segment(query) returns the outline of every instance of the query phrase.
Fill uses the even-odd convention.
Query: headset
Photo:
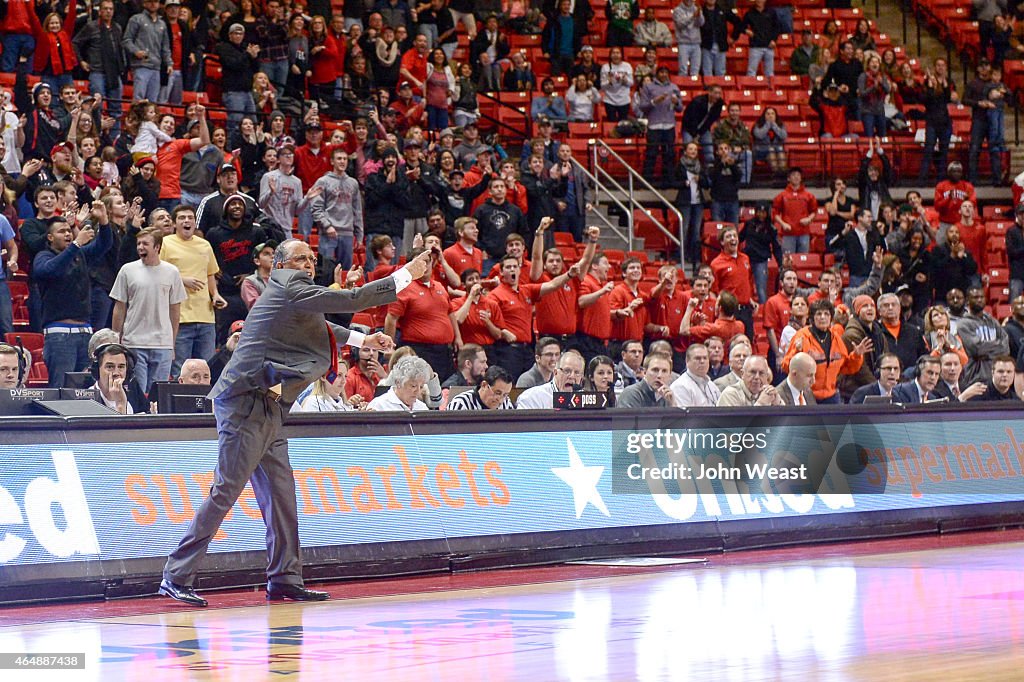
[[[17,356],[18,372],[17,387],[23,387],[28,371],[26,357],[26,353],[20,336],[16,337],[17,347],[8,344],[0,343],[0,351],[6,354],[11,352]]]
[[[931,364],[937,360],[933,355],[925,354],[920,356],[915,364],[912,375],[915,380],[921,377],[923,365],[927,364]]]
[[[127,369],[124,381],[125,386],[134,379],[134,372],[138,358],[132,350],[121,344],[117,343],[112,343],[99,346],[95,351],[93,362],[90,368],[90,373],[96,381],[99,381],[100,375],[100,361],[103,356],[107,354],[124,354],[126,358]]]

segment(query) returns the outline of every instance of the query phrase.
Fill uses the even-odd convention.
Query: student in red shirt
[[[514,233],[506,237],[505,250],[505,255],[512,256],[516,258],[520,266],[520,281],[524,283],[533,283],[530,275],[532,268],[531,263],[524,258],[526,245],[525,240],[521,235]],[[490,270],[488,276],[490,278],[501,278],[501,264],[499,260]]]
[[[748,256],[738,250],[739,241],[737,228],[733,225],[727,225],[720,231],[719,240],[722,246],[722,252],[712,260],[711,266],[717,291],[722,292],[728,291],[736,297],[738,305],[737,318],[743,322],[748,337],[754,338],[753,316],[760,304],[754,299],[754,285],[752,267]]]
[[[456,343],[464,345],[474,343],[484,348],[488,352],[489,363],[495,364],[491,356],[493,343],[502,337],[501,330],[505,323],[497,299],[489,295],[478,270],[470,268],[462,272],[462,283],[468,294],[458,298],[452,298],[450,306],[454,321],[457,325]]]
[[[945,233],[949,226],[958,221],[960,205],[965,201],[970,201],[977,205],[976,189],[969,181],[963,179],[963,168],[961,162],[953,161],[947,166],[947,178],[936,185],[934,192],[934,207],[939,215],[940,226],[939,243],[945,243]]]
[[[567,349],[574,345],[577,327],[579,290],[596,252],[600,231],[596,225],[588,228],[587,245],[579,264],[579,274],[557,290],[543,297],[536,303],[535,328],[539,335],[552,337],[558,340],[561,348]],[[549,282],[563,274],[565,267],[563,254],[556,248],[543,250],[544,234],[554,223],[554,218],[546,216],[541,221],[537,229],[533,247],[530,280],[539,283]]]
[[[664,265],[658,270],[659,284],[652,293],[649,309],[651,321],[655,328],[651,335],[651,339],[665,339],[672,345],[673,371],[680,372],[685,366],[685,355],[686,343],[678,332],[681,321],[686,308],[686,295],[678,284],[679,268],[674,265]]]
[[[335,146],[323,143],[323,131],[319,120],[314,118],[306,124],[305,133],[305,144],[295,148],[295,164],[294,173],[302,183],[302,190],[305,194],[319,178],[327,174],[331,169],[330,158]],[[300,234],[307,240],[312,231],[313,221],[309,205],[298,214],[298,226]]]
[[[791,302],[798,285],[798,277],[796,271],[791,268],[786,268],[779,274],[780,290],[765,302],[763,317],[763,323],[769,343],[768,363],[772,370],[778,372],[778,362],[782,357],[779,351],[779,338],[783,330],[789,323],[791,308]]]
[[[402,79],[410,81],[416,94],[423,96],[427,74],[427,68],[429,49],[429,42],[426,36],[422,34],[417,34],[413,42],[413,46],[402,55],[400,66],[400,75]]]
[[[532,284],[520,283],[520,270],[519,259],[512,255],[506,255],[501,260],[501,281],[491,294],[499,304],[504,324],[500,331],[502,339],[494,343],[493,350],[494,363],[504,368],[516,379],[533,365],[533,323],[534,305],[541,297],[558,289],[579,275],[579,264],[575,264],[565,272],[548,282]]]
[[[810,226],[818,206],[817,200],[803,185],[801,168],[795,167],[788,170],[788,184],[775,198],[772,205],[775,222],[782,240],[783,250],[787,253],[807,253],[810,249]]]
[[[450,265],[453,271],[461,277],[464,271],[471,268],[475,269],[479,273],[483,268],[483,252],[477,245],[479,234],[479,228],[476,218],[466,216],[455,219],[454,224],[454,229],[458,237],[458,241],[443,252],[445,261]]]
[[[385,333],[393,339],[400,325],[402,336],[402,345],[410,346],[418,357],[425,359],[439,377],[448,377],[454,370],[452,351],[456,324],[450,313],[450,298],[444,285],[433,279],[433,266],[422,279],[414,281],[399,293],[397,301],[389,304],[385,324]],[[427,249],[421,248],[412,249],[410,257],[414,258]],[[432,257],[439,258],[439,254]]]
[[[680,333],[688,334],[692,342],[701,343],[712,337],[718,337],[724,340],[726,345],[730,344],[733,338],[744,333],[743,323],[735,318],[738,307],[736,299],[729,291],[723,291],[719,295],[716,307],[717,319],[713,322],[695,326],[691,326],[691,319],[698,304],[698,299],[691,298],[688,305],[680,326]]]
[[[647,305],[650,299],[639,291],[639,285],[643,272],[642,264],[635,258],[627,258],[621,264],[623,279],[612,291],[610,297],[612,324],[611,340],[622,342],[633,339],[642,339],[647,332],[654,331],[654,325],[650,325]]]
[[[959,229],[961,242],[963,242],[967,250],[978,264],[983,262],[984,249],[987,235],[985,226],[977,217],[974,203],[968,200],[961,203],[958,220],[955,224]]]
[[[352,350],[352,362],[346,376],[346,390],[349,396],[360,395],[366,403],[373,400],[376,387],[381,379],[387,375],[387,371],[382,364],[378,351],[365,347]]]
[[[599,355],[608,355],[608,342],[612,331],[610,294],[615,286],[614,282],[608,281],[608,273],[610,269],[610,262],[604,254],[598,254],[591,264],[590,271],[581,283],[578,304],[580,311],[578,320],[576,346],[588,363],[593,358]]]
[[[188,139],[176,139],[158,148],[156,156],[157,166],[157,175],[160,179],[159,206],[172,210],[181,200],[181,189],[180,180],[182,159],[185,154],[196,151],[210,144],[210,132],[206,117],[206,108],[200,104],[195,104],[195,110],[198,117],[198,124],[190,129],[190,136],[194,130],[198,132],[198,137],[192,137]]]

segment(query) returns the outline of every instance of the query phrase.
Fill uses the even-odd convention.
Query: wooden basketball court
[[[183,680],[386,680],[390,682],[434,680],[542,681],[559,680],[1024,680],[1024,531],[1004,531],[750,552],[708,557],[708,563],[650,569],[591,566],[566,566],[330,584],[331,602],[267,605],[260,591],[211,592],[209,609],[191,609],[162,598],[8,608],[0,611],[0,652],[77,652],[85,655],[85,670],[3,672],[4,680],[176,681]]]

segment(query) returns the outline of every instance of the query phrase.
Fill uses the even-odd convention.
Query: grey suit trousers
[[[287,440],[280,435],[285,408],[262,392],[250,392],[214,400],[214,412],[218,426],[219,455],[210,494],[202,504],[185,535],[167,561],[164,570],[164,578],[180,585],[192,585],[201,562],[215,533],[244,488],[246,482],[250,480],[267,529],[268,581],[272,583],[302,585],[300,550],[294,477],[288,457]]]

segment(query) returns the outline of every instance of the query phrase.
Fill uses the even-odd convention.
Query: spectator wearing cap
[[[124,265],[119,271],[110,295],[115,302],[112,329],[120,334],[121,342],[136,354],[134,374],[144,392],[148,394],[153,383],[169,380],[173,352],[180,317],[180,305],[187,298],[180,273],[173,265],[161,261],[160,254],[163,235],[159,228],[151,227],[140,232],[137,241],[138,260]]]
[[[408,194],[408,182],[403,171],[398,168],[398,153],[393,147],[387,147],[381,155],[382,166],[378,171],[368,176],[365,191],[366,210],[365,221],[367,228],[366,240],[369,244],[378,234],[390,237],[397,252],[402,252],[405,219]],[[376,265],[376,260],[368,249],[366,267],[367,271],[372,271]]]
[[[133,76],[133,101],[143,100],[158,101],[160,97],[160,77],[162,66],[169,76],[173,65],[170,47],[170,37],[167,25],[159,14],[160,0],[143,0],[143,11],[132,16],[125,27],[123,41],[124,48],[129,57]],[[226,80],[229,73],[229,64],[223,64]]]
[[[414,138],[406,140],[403,148],[404,166],[404,177],[406,181],[403,232],[403,243],[409,247],[415,234],[425,234],[427,230],[427,215],[433,205],[433,193],[436,189],[438,181],[437,175],[433,167],[422,161],[422,144]]]
[[[545,120],[556,123],[566,124],[568,117],[568,113],[565,98],[555,94],[555,85],[553,79],[547,77],[542,80],[541,85],[543,96],[535,96],[531,104],[531,118],[538,123]]]
[[[399,85],[397,98],[389,105],[389,109],[396,111],[399,117],[396,123],[396,131],[404,135],[411,127],[421,125],[426,117],[426,105],[424,100],[417,94],[417,90],[411,81],[402,81]]]
[[[204,197],[197,210],[197,220],[199,231],[206,236],[220,222],[223,216],[226,199],[231,196],[239,196],[245,201],[246,213],[250,220],[256,215],[257,207],[251,197],[239,193],[239,177],[237,167],[230,163],[223,163],[218,169],[216,177],[218,190]]]
[[[872,342],[872,349],[864,355],[864,364],[855,374],[839,376],[838,387],[844,400],[849,400],[859,388],[873,384],[876,380],[875,372],[881,361],[886,345],[881,326],[877,318],[877,308],[874,300],[870,295],[862,294],[854,298],[852,307],[853,313],[846,325],[842,335],[843,340],[848,348],[855,347],[863,338],[870,338]]]
[[[121,76],[125,68],[124,52],[122,48],[123,40],[123,33],[121,25],[114,21],[114,0],[100,0],[98,11],[98,18],[88,22],[74,35],[72,42],[80,65],[88,74],[90,92],[100,94],[106,102],[108,115],[116,120],[110,134],[115,137],[120,133],[120,120],[122,112],[122,85]],[[10,72],[13,68],[4,70]]]
[[[600,81],[600,75],[601,65],[594,60],[594,48],[589,45],[583,45],[578,52],[578,61],[573,65],[569,72],[569,77],[575,80],[577,76],[583,75],[592,86],[597,87]]]
[[[479,151],[484,148],[490,148],[480,138],[478,124],[474,121],[470,121],[462,128],[462,138],[459,144],[454,148],[453,152],[464,169],[467,169],[476,162]]]
[[[258,244],[253,250],[252,258],[257,270],[243,280],[241,288],[241,297],[247,309],[251,309],[266,287],[272,272],[274,252],[278,245],[274,240]]]
[[[30,112],[26,112],[26,121],[23,129],[24,133],[24,141],[22,148],[26,160],[36,158],[45,160],[49,156],[48,152],[56,145],[62,141],[67,132],[67,127],[51,108],[53,97],[52,88],[44,82],[38,82],[32,89],[33,106]]]
[[[336,148],[331,152],[332,170],[317,180],[310,192],[311,201],[310,206],[314,221],[320,232],[319,252],[342,266],[346,270],[351,268],[355,243],[363,243],[363,216],[362,195],[357,181],[347,174],[349,155],[343,148]]]
[[[655,165],[659,154],[662,162],[660,179],[663,184],[670,182],[674,173],[675,159],[674,148],[675,142],[676,114],[683,111],[682,97],[677,86],[669,80],[669,67],[661,66],[656,69],[656,78],[642,86],[639,99],[640,109],[648,120],[647,145],[643,169],[644,176],[649,179],[655,179]]]
[[[488,15],[484,23],[484,29],[478,32],[470,44],[470,63],[474,65],[473,79],[482,84],[482,89],[486,90],[495,91],[500,89],[501,69],[500,63],[508,58],[511,51],[509,39],[499,28],[499,22],[496,15]]]
[[[190,66],[189,59],[195,59],[192,32],[187,23],[180,19],[181,0],[166,0],[165,5],[164,17],[169,38],[171,57],[171,69],[165,85],[161,88],[160,101],[179,106],[183,100],[184,78]]]
[[[553,137],[554,125],[550,118],[542,117],[537,120],[536,137],[525,142],[520,157],[520,165],[522,169],[526,169],[529,156],[535,153],[534,148],[538,141],[544,143],[541,152],[546,164],[558,164],[558,153],[561,143]]]
[[[217,311],[218,341],[226,339],[228,326],[232,321],[244,317],[247,311],[239,293],[243,279],[257,269],[252,259],[252,251],[257,244],[265,242],[270,238],[262,228],[255,225],[247,216],[245,196],[237,193],[226,197],[223,203],[223,217],[218,225],[205,234],[216,256],[220,270],[219,291],[227,303],[226,307]]]
[[[233,353],[237,347],[241,334],[244,328],[244,320],[237,320],[230,325],[228,337],[224,344],[217,349],[213,356],[208,362],[210,368],[211,378],[211,382],[217,382],[223,370],[232,357]]]
[[[171,369],[171,376],[177,376],[184,361],[190,358],[198,358],[208,360],[213,356],[216,345],[215,308],[226,307],[226,302],[219,292],[217,276],[220,268],[212,248],[207,240],[197,235],[194,208],[183,205],[174,208],[172,214],[174,233],[163,238],[160,259],[178,268],[187,296],[180,309],[178,332],[175,339],[175,351]]]
[[[281,111],[276,109],[271,112],[269,119],[270,128],[267,134],[267,145],[279,149],[286,145],[290,145],[295,146],[295,139],[286,131],[286,115]]]
[[[820,48],[814,41],[814,32],[808,29],[804,29],[801,33],[801,41],[794,51],[791,57],[791,72],[796,75],[807,76],[811,66],[818,63],[820,59]]]
[[[245,43],[245,28],[241,23],[231,24],[228,30],[228,40],[217,44],[214,51],[221,61],[222,69],[222,98],[228,113],[227,131],[229,139],[233,139],[237,133],[241,119],[246,115],[254,115],[258,112],[252,94],[253,75],[259,70],[257,58],[260,53],[260,45],[253,43]]]

